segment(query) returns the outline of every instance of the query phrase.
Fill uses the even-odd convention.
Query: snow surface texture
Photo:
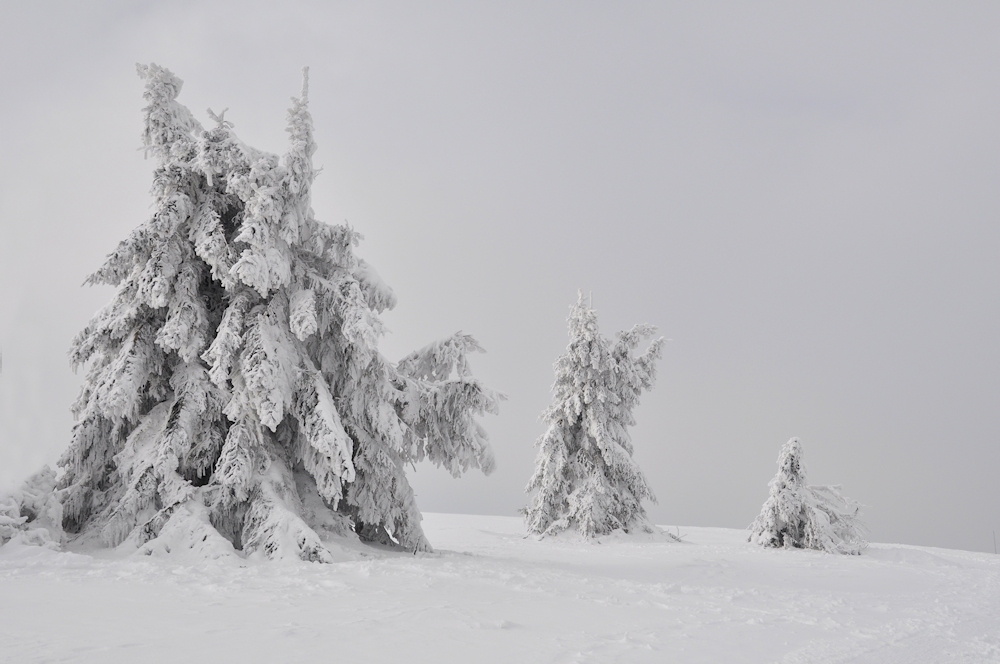
[[[426,514],[423,526],[437,553],[416,555],[359,544],[334,565],[221,558],[206,561],[202,555],[145,556],[125,549],[58,552],[11,542],[0,549],[0,660],[13,662],[256,661],[298,661],[517,662],[893,663],[1000,662],[1000,557],[989,554],[874,543],[860,556],[843,556],[802,549],[767,549],[747,543],[745,530],[680,527],[684,543],[663,543],[618,534],[587,542],[581,537],[527,538],[520,518]]]
[[[802,450],[799,438],[792,438],[782,447],[777,461],[778,473],[769,484],[769,496],[762,508],[761,512],[750,527],[749,541],[765,547],[804,548],[820,550],[830,553],[859,554],[867,545],[864,527],[860,520],[861,504],[842,495],[839,486],[806,485],[806,467],[802,461]]]
[[[633,456],[633,448],[627,428],[635,424],[633,411],[643,390],[649,390],[655,381],[656,363],[661,354],[663,338],[655,339],[641,356],[634,356],[633,352],[639,343],[656,333],[652,325],[637,325],[627,332],[619,332],[614,343],[600,334],[595,310],[585,301],[581,291],[568,319],[570,343],[565,354],[556,360],[553,404],[541,416],[548,428],[536,444],[538,451],[535,470],[525,491],[535,492],[524,512],[529,532],[541,536],[553,535],[571,528],[589,537],[605,535],[615,530],[657,532],[647,518],[641,500],[656,500]]]
[[[74,367],[86,367],[86,378],[73,412],[78,418],[56,487],[65,532],[83,539],[99,537],[106,544],[167,550],[156,538],[168,532],[173,546],[211,550],[211,556],[232,547],[267,557],[332,562],[339,556],[320,542],[324,529],[413,550],[428,550],[405,466],[426,459],[458,475],[474,467],[490,473],[495,460],[477,416],[496,411],[501,398],[472,377],[465,355],[482,350],[472,337],[459,333],[418,350],[394,365],[377,351],[384,329],[378,315],[395,304],[395,296],[370,265],[353,253],[361,237],[346,225],[329,225],[315,220],[310,204],[315,146],[307,100],[307,77],[288,113],[289,150],[281,157],[248,147],[233,133],[233,123],[209,111],[217,126],[206,131],[176,99],[183,82],[162,66],[138,66],[146,85],[143,140],[146,153],[155,159],[153,216],[134,230],[87,281],[116,287],[114,297],[75,339],[70,353]],[[0,527],[26,532],[15,511],[8,503]]]

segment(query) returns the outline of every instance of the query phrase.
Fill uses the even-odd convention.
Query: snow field
[[[289,661],[538,662],[1000,662],[1000,557],[987,554],[875,543],[860,557],[801,550],[768,550],[745,543],[746,531],[711,528],[680,528],[684,544],[612,536],[590,544],[571,534],[539,541],[524,538],[523,521],[514,517],[426,514],[423,526],[437,553],[413,555],[358,545],[340,550],[342,561],[331,565],[232,558],[207,561],[178,554],[144,557],[113,549],[63,553],[13,543],[0,548],[0,662],[62,662]]]

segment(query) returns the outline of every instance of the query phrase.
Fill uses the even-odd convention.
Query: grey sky
[[[457,479],[422,467],[413,481],[422,510],[510,514],[522,505],[552,379],[551,364],[566,345],[565,317],[579,287],[592,293],[605,334],[648,320],[669,337],[658,384],[637,410],[636,454],[660,500],[650,513],[658,523],[745,527],[761,508],[781,444],[800,435],[811,482],[842,484],[846,494],[866,504],[872,539],[988,550],[1000,522],[1000,39],[1000,4],[812,4],[522,3],[346,4],[92,3],[3,2],[0,11],[0,325],[4,364],[0,384],[0,486],[8,487],[66,448],[78,381],[65,361],[70,340],[111,292],[78,285],[149,211],[150,166],[139,147],[141,88],[133,63],[155,61],[186,81],[180,100],[198,115],[225,108],[243,141],[277,153],[285,150],[284,115],[303,65],[311,65],[311,100],[322,167],[313,203],[319,219],[349,222],[367,237],[359,250],[400,296],[383,349],[392,358],[459,329],[477,336],[489,353],[474,359],[477,376],[510,396],[499,417],[486,419],[500,466],[494,476]]]

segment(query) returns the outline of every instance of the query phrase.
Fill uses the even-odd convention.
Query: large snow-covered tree
[[[124,240],[87,282],[115,286],[114,297],[72,342],[72,364],[87,367],[84,385],[74,409],[77,419],[70,446],[59,462],[63,525],[68,533],[98,532],[110,546],[129,540],[141,547],[165,530],[228,542],[247,554],[331,561],[321,533],[330,531],[417,550],[428,549],[404,465],[426,459],[458,475],[472,467],[490,473],[495,463],[484,431],[475,416],[497,410],[499,396],[472,378],[465,355],[482,350],[471,336],[460,334],[430,345],[393,364],[376,347],[385,330],[377,314],[395,305],[395,296],[370,265],[354,254],[361,236],[349,227],[318,222],[310,206],[315,145],[304,69],[303,90],[288,112],[289,150],[281,157],[249,147],[236,137],[231,123],[209,111],[215,125],[205,130],[176,99],[183,83],[168,70],[154,64],[137,68],[145,84],[143,145],[156,162],[153,183],[154,213]]]
[[[535,471],[525,491],[535,493],[524,511],[528,532],[539,535],[551,535],[567,529],[576,529],[588,538],[617,530],[654,532],[641,503],[645,499],[655,502],[655,498],[634,458],[628,427],[634,425],[633,411],[642,392],[652,387],[656,376],[656,361],[661,357],[663,338],[655,339],[640,356],[633,353],[640,343],[655,333],[654,326],[643,324],[618,334],[614,343],[600,334],[595,310],[580,295],[568,318],[570,342],[566,353],[555,362],[554,400],[542,417],[548,428],[536,444],[538,451]]]
[[[867,546],[864,527],[860,520],[861,504],[842,495],[839,486],[806,485],[806,470],[801,460],[802,448],[798,438],[792,438],[781,449],[778,459],[778,473],[769,484],[769,495],[762,508],[761,512],[750,527],[749,541],[765,547],[780,548],[805,548],[821,550],[831,553],[858,554]]]

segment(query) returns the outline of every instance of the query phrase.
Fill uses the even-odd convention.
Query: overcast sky
[[[422,510],[509,514],[522,507],[557,357],[565,348],[567,310],[579,288],[591,293],[605,334],[650,321],[668,338],[657,387],[642,399],[633,436],[638,459],[660,501],[649,510],[657,523],[745,528],[761,508],[781,444],[799,435],[811,483],[835,483],[864,504],[873,540],[991,550],[1000,519],[1000,3],[862,3],[712,4],[556,2],[402,3],[0,2],[0,467],[0,487],[9,487],[66,449],[79,382],[65,359],[71,338],[111,296],[111,289],[79,286],[121,239],[150,214],[151,163],[138,151],[142,86],[133,64],[152,61],[170,68],[186,82],[179,99],[206,123],[205,108],[224,109],[244,142],[275,153],[285,151],[285,111],[300,86],[300,67],[308,64],[320,167],[313,205],[320,220],[349,223],[366,236],[359,251],[399,295],[382,349],[391,359],[458,330],[473,334],[489,352],[473,359],[477,376],[509,397],[498,417],[487,418],[499,470],[457,479],[423,466],[412,477]]]

